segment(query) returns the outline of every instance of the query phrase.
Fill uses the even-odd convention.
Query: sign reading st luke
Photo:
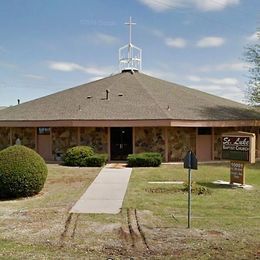
[[[251,133],[241,132],[233,132],[231,133],[223,134],[222,137],[222,159],[227,160],[240,161],[254,163],[255,161],[255,134]]]
[[[226,160],[230,160],[230,183],[239,183],[243,185],[245,184],[245,170],[244,163],[247,162],[251,163],[255,163],[255,134],[251,133],[243,132],[234,132],[230,133],[222,134],[222,159]]]

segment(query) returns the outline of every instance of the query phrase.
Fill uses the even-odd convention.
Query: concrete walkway
[[[113,168],[108,165],[101,170],[99,174],[93,182],[75,205],[71,209],[70,213],[101,213],[116,214],[120,212],[129,181],[132,169],[128,168],[121,167]]]

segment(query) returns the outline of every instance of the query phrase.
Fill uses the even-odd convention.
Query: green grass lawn
[[[199,170],[192,172],[193,181],[197,184],[208,188],[211,194],[199,195],[192,194],[192,230],[187,230],[187,193],[181,190],[182,185],[164,184],[149,184],[148,181],[187,181],[187,172],[182,165],[163,165],[158,168],[137,168],[133,170],[121,213],[116,215],[96,214],[74,214],[70,216],[68,212],[81,195],[94,179],[101,168],[72,168],[53,165],[48,165],[49,173],[46,184],[42,192],[35,197],[15,200],[0,201],[0,259],[105,259],[109,256],[119,259],[131,257],[150,259],[256,259],[260,257],[260,161],[254,165],[247,165],[246,170],[246,183],[253,185],[253,190],[235,189],[213,185],[211,181],[220,180],[229,181],[229,169],[228,164],[215,164],[199,165]],[[138,234],[130,234],[129,226],[135,213],[139,227]],[[142,244],[141,233],[149,249],[148,251],[137,245]]]
[[[67,248],[60,249],[59,241],[64,228],[64,224],[68,216],[68,212],[74,204],[84,192],[98,174],[100,170],[99,168],[72,168],[55,165],[48,165],[48,175],[46,183],[43,190],[37,195],[33,197],[13,200],[8,200],[0,201],[0,258],[26,259],[34,258],[37,259],[56,259],[57,257],[78,256],[86,255],[85,253],[75,251],[73,248]]]
[[[229,164],[214,164],[200,165],[198,170],[192,171],[192,180],[197,184],[209,188],[211,195],[192,195],[192,230],[204,230],[209,232],[214,238],[214,243],[221,248],[220,257],[231,256],[236,253],[238,258],[249,257],[259,254],[260,242],[260,164],[259,162],[254,165],[246,165],[246,183],[253,185],[253,190],[246,190],[239,188],[230,188],[212,184],[213,181],[220,180],[229,181]],[[176,192],[176,187],[181,185],[165,184],[148,184],[149,181],[187,181],[188,174],[186,169],[181,165],[164,165],[159,168],[152,168],[148,169],[142,168],[133,170],[132,176],[124,206],[124,208],[136,208],[139,210],[147,210],[152,213],[152,217],[146,221],[148,228],[157,225],[164,227],[172,227],[185,229],[187,226],[187,192]],[[201,250],[202,254],[198,256],[203,257],[204,252],[217,253],[208,249],[212,243],[210,240],[204,243],[205,251]],[[195,242],[191,235],[191,243]]]
[[[198,184],[206,187],[210,189],[212,195],[192,195],[192,205],[193,227],[200,228],[219,227],[221,220],[223,226],[228,227],[230,221],[235,221],[238,217],[240,223],[254,217],[260,217],[260,187],[260,165],[258,162],[255,167],[249,166],[246,170],[246,184],[253,184],[253,190],[248,191],[240,188],[234,189],[213,184],[212,181],[221,180],[229,181],[229,165],[220,165],[216,164],[204,165],[199,166],[199,170],[192,170],[192,180]],[[150,210],[155,214],[166,219],[173,214],[181,221],[183,217],[187,215],[187,193],[171,191],[171,187],[181,185],[167,184],[149,184],[148,181],[182,181],[187,182],[188,173],[181,165],[164,165],[159,168],[152,168],[148,169],[142,168],[133,170],[130,184],[128,188],[127,198],[124,204],[124,207],[143,209]],[[158,187],[166,189],[166,192],[157,193],[149,192],[149,190],[156,190]],[[203,226],[204,218],[207,218],[207,222]],[[254,221],[250,221],[249,225]]]

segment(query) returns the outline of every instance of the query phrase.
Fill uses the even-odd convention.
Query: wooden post
[[[39,152],[38,151],[38,134],[37,127],[35,127],[35,151]]]
[[[132,127],[132,145],[133,155],[135,152],[135,127]]]
[[[12,130],[14,129],[10,128],[10,134],[9,138],[10,146],[12,146],[12,137],[13,131]]]
[[[257,131],[257,145],[256,149],[257,151],[257,155],[256,153],[257,158],[260,158],[260,128],[259,128],[255,131]]]
[[[80,127],[77,127],[77,144],[79,147],[80,143]]]
[[[54,154],[53,153],[53,142],[52,133],[52,129],[50,126],[50,147],[52,159],[55,160],[56,159]]]
[[[211,152],[211,160],[214,160],[215,144],[215,129],[216,128],[212,127],[212,131],[211,134],[212,138],[211,149],[212,147]]]
[[[166,126],[164,129],[165,146],[165,162],[166,162],[170,161],[168,159],[168,149],[169,151],[168,144],[168,129]]]
[[[108,133],[107,137],[108,137],[107,141],[108,145],[108,152],[107,150],[108,156],[108,161],[111,161],[111,151],[110,138],[111,134],[110,127],[108,127]]]
[[[198,146],[198,127],[196,127],[196,132],[195,136],[196,134],[195,139],[195,144],[196,156],[198,156],[198,149],[199,151]]]

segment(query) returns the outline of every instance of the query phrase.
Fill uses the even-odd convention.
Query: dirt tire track
[[[131,240],[131,246],[134,247],[135,247],[135,236],[133,228],[131,222],[130,210],[128,208],[127,210],[127,220],[128,228]]]
[[[72,217],[73,213],[70,213],[65,222],[65,225],[64,230],[61,235],[60,240],[62,242],[65,240],[67,232],[68,232],[68,230]]]
[[[144,244],[145,244],[147,250],[150,251],[151,251],[149,246],[147,242],[147,240],[145,234],[142,229],[141,226],[137,213],[137,210],[136,209],[134,210],[136,222],[137,224],[138,230],[140,234]]]
[[[78,222],[79,214],[76,214],[75,220],[72,232],[71,237],[73,239],[76,233],[77,226]]]
[[[60,239],[61,245],[61,247],[63,247],[65,242],[71,240],[69,239],[74,239],[75,233],[76,235],[76,231],[78,220],[79,214],[77,214],[69,213],[69,214],[65,222],[65,225],[64,230],[61,235]]]
[[[144,253],[150,252],[150,249],[148,244],[144,233],[141,227],[141,225],[138,218],[137,211],[136,209],[127,209],[127,223],[128,231],[126,231],[124,232],[125,236],[125,240],[131,244],[131,248],[140,251]],[[122,230],[124,230],[123,227]],[[130,240],[129,238],[130,235]]]

